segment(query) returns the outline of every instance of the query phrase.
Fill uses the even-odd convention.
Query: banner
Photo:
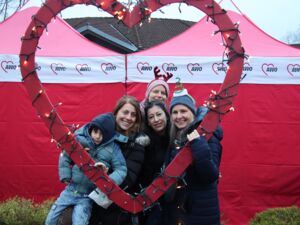
[[[38,76],[42,83],[108,83],[125,82],[125,56],[105,56],[101,57],[36,57],[36,65]],[[21,76],[19,64],[19,55],[0,55],[0,82],[21,82]]]
[[[229,69],[226,62],[222,62],[222,57],[198,57],[174,56],[170,57],[162,56],[132,56],[128,56],[128,82],[148,82],[153,79],[154,79],[153,70],[155,66],[159,67],[163,73],[173,73],[173,77],[168,82],[173,83],[177,82],[176,77],[180,78],[183,83],[222,83],[224,79],[227,70]],[[245,76],[241,83],[258,84],[300,84],[300,57],[251,57],[244,64],[243,72]]]

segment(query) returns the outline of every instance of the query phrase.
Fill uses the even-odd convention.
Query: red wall
[[[234,104],[236,111],[228,114],[221,123],[224,130],[223,148],[223,156],[221,166],[221,176],[219,188],[223,219],[230,225],[238,225],[245,224],[258,212],[270,207],[278,207],[294,205],[300,206],[300,146],[299,142],[300,126],[300,85],[259,85],[241,84],[239,90],[239,94],[236,98]],[[22,83],[0,83],[0,135],[1,139],[0,156],[0,172],[1,176],[0,189],[0,196],[1,200],[17,195],[34,199],[40,201],[50,197],[56,197],[63,187],[58,180],[57,163],[60,152],[51,141],[50,135],[44,124],[38,117],[28,98]],[[126,92],[142,100],[147,84],[128,84],[125,88],[124,84],[118,83],[114,84],[45,84],[44,86],[53,104],[60,102],[64,104],[57,109],[66,124],[83,124],[98,114],[112,110],[117,100]],[[200,105],[207,98],[211,90],[219,90],[219,85],[184,84]],[[175,86],[171,85],[171,90]]]

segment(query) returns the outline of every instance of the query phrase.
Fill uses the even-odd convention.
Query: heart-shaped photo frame
[[[142,20],[148,17],[151,13],[167,4],[182,2],[178,0],[169,0],[165,1],[149,0],[145,1],[134,7],[132,12],[120,3],[112,0],[47,0],[33,17],[22,39],[22,44],[20,54],[20,64],[23,81],[33,105],[48,128],[53,138],[57,143],[60,148],[65,150],[74,162],[102,191],[106,193],[111,200],[124,209],[134,214],[152,206],[159,197],[170,187],[192,162],[192,157],[190,149],[187,145],[181,150],[160,176],[155,179],[152,184],[136,196],[132,196],[124,191],[117,185],[99,168],[93,166],[94,162],[80,144],[78,144],[73,135],[73,131],[67,126],[66,126],[48,97],[40,81],[37,72],[38,68],[35,62],[35,53],[38,46],[39,39],[42,35],[48,24],[55,16],[63,10],[73,5],[80,4],[93,5],[109,13],[117,18],[129,27],[136,25]],[[223,84],[218,92],[212,92],[207,100],[206,105],[210,110],[202,122],[197,129],[199,133],[208,139],[219,123],[224,115],[232,109],[232,103],[233,99],[237,94],[238,86],[240,82],[245,54],[239,36],[238,25],[233,23],[227,15],[225,10],[221,9],[219,5],[212,0],[207,0],[195,1],[185,1],[185,3],[193,6],[204,12],[219,29],[215,33],[220,33],[223,38],[228,65],[226,75]]]

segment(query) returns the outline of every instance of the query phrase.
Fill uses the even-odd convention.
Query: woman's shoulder
[[[141,132],[139,133],[137,133],[133,140],[134,140],[134,142],[144,147],[148,146],[150,143],[150,139],[149,135],[145,134],[147,133]]]
[[[141,145],[144,146],[148,145],[150,141],[150,140],[149,136],[146,133],[142,132],[138,132],[140,133],[135,133],[131,134],[128,136],[124,135],[120,133],[116,133],[115,137],[114,138],[117,143],[124,144],[128,143],[128,144],[132,143],[136,143]]]

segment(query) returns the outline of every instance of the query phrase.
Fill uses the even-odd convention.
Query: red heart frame
[[[181,2],[181,0],[149,0],[139,4],[130,12],[120,3],[110,0],[76,0],[70,1],[48,0],[33,17],[22,40],[22,45],[20,53],[20,64],[23,81],[33,105],[45,123],[53,137],[61,148],[65,150],[86,175],[119,206],[128,211],[135,214],[149,207],[170,187],[192,162],[192,156],[188,145],[183,148],[165,170],[162,175],[155,179],[152,184],[135,197],[121,190],[101,169],[93,167],[94,162],[83,148],[75,140],[71,130],[66,126],[56,111],[48,97],[38,77],[37,70],[35,66],[35,54],[39,39],[47,25],[59,12],[68,7],[73,5],[80,4],[93,5],[103,9],[121,20],[130,28],[144,19],[157,9],[167,4]],[[220,29],[214,33],[221,33],[227,53],[228,61],[228,67],[225,79],[218,93],[212,93],[207,102],[207,106],[211,109],[197,130],[208,139],[224,115],[231,110],[232,101],[237,92],[242,72],[245,54],[240,41],[237,24],[233,24],[229,17],[227,16],[226,11],[221,9],[219,5],[212,0],[185,1],[185,2],[199,9],[208,15],[211,19]]]

